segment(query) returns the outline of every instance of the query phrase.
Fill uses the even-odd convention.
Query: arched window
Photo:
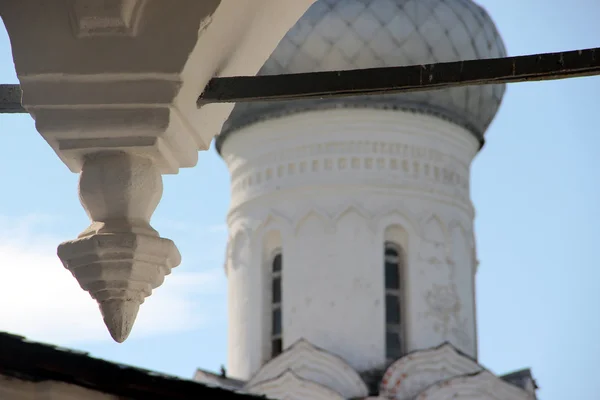
[[[278,356],[283,351],[282,332],[282,287],[281,283],[282,275],[282,255],[280,251],[273,257],[272,264],[271,278],[272,284],[272,288],[271,305],[272,309],[271,313],[272,317],[271,340],[271,356],[274,357]]]
[[[402,290],[403,255],[400,247],[390,242],[386,242],[384,250],[385,274],[385,307],[386,329],[386,358],[389,360],[398,360],[403,354],[403,335],[401,306],[403,297]]]

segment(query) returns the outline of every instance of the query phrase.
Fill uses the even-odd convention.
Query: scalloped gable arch
[[[345,400],[345,398],[335,391],[317,383],[301,378],[288,369],[278,376],[270,380],[259,383],[247,389],[250,393],[263,395],[271,399],[286,400]]]
[[[423,233],[422,226],[418,223],[419,218],[408,210],[399,210],[397,206],[392,206],[387,208],[383,211],[373,213],[357,203],[347,203],[335,213],[331,215],[317,207],[310,207],[294,214],[291,218],[276,210],[272,210],[262,218],[256,221],[261,221],[250,228],[247,223],[241,224],[241,226],[236,232],[242,229],[251,230],[254,236],[260,235],[262,230],[269,225],[273,224],[278,231],[279,229],[284,237],[288,234],[297,233],[302,223],[306,221],[310,216],[314,216],[322,222],[325,229],[333,229],[338,220],[349,212],[353,211],[367,219],[372,219],[374,224],[370,225],[375,231],[384,231],[389,225],[400,225],[404,227],[410,235],[422,237]],[[229,223],[234,224],[231,213]]]
[[[449,233],[454,229],[461,229],[465,235],[468,235],[472,233],[472,229],[468,229],[463,222],[457,219],[453,219],[448,223],[447,227]]]
[[[322,223],[323,227],[326,231],[331,231],[334,225],[332,219],[326,212],[322,211],[315,207],[310,207],[310,208],[303,210],[295,215],[292,222],[293,226],[293,231],[296,236],[299,233],[303,225],[313,217],[317,219]]]
[[[463,223],[457,220],[452,220],[448,225],[448,236],[449,240],[448,245],[450,254],[450,258],[454,261],[456,261],[456,248],[457,244],[456,240],[461,238],[454,235],[460,234],[465,242],[461,243],[468,248],[469,253],[473,254],[475,248],[473,232],[464,227]],[[475,271],[475,263],[473,263],[473,274]]]
[[[389,366],[384,375],[380,387],[380,395],[394,400],[407,400],[412,399],[432,384],[458,376],[475,373],[484,370],[481,366],[470,358],[460,353],[448,342],[434,349],[413,352],[403,357]]]
[[[484,371],[466,376],[461,376],[450,379],[443,382],[439,382],[431,386],[418,395],[414,400],[435,400],[458,399],[466,398],[476,400],[534,400],[534,397],[524,390],[502,380],[488,371]]]
[[[420,220],[420,224],[423,228],[423,238],[428,241],[432,242],[447,243],[448,241],[448,231],[443,219],[435,213],[426,213]]]
[[[226,274],[227,274],[229,266],[234,260],[233,256],[240,240],[242,241],[244,234],[252,247],[256,240],[263,241],[265,237],[270,231],[275,230],[279,232],[283,241],[291,233],[292,225],[289,219],[276,211],[272,211],[264,217],[251,222],[245,221],[238,223],[229,222],[234,226],[229,237],[226,247],[226,260],[224,264]]]
[[[251,389],[264,382],[271,381],[286,371],[291,371],[299,378],[325,386],[339,393],[345,398],[366,397],[368,393],[368,388],[358,373],[343,359],[313,345],[304,339],[300,339],[283,353],[266,364],[251,378],[246,387]]]
[[[407,209],[400,210],[398,207],[388,208],[387,210],[377,214],[376,219],[376,228],[377,232],[384,232],[390,226],[395,225],[399,225],[403,227],[411,237],[422,237],[422,231],[421,227],[418,223],[418,218]]]
[[[293,225],[289,218],[286,217],[277,211],[272,210],[267,214],[258,220],[253,230],[253,239],[257,240],[261,240],[269,231],[274,230],[278,231],[283,238],[288,237],[292,232]]]
[[[448,236],[451,244],[453,240],[452,235],[454,230],[460,230],[464,236],[466,240],[466,244],[471,248],[475,248],[475,242],[473,229],[465,226],[463,222],[456,219],[452,219],[448,224]]]
[[[352,202],[348,202],[338,209],[338,211],[333,215],[332,220],[336,223],[348,213],[353,212],[357,214],[366,219],[372,219],[374,216],[361,205],[357,203]]]
[[[340,223],[344,221],[344,218],[350,217],[351,215],[355,215],[363,220],[366,228],[374,235],[377,231],[374,215],[362,207],[356,204],[351,204],[341,209],[333,215],[332,220],[333,228],[336,232],[339,227]]]

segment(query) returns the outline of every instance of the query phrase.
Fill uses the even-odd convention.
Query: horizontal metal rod
[[[596,75],[600,75],[600,48],[493,59],[472,60],[446,63],[341,71],[261,76],[222,77],[211,79],[198,100],[198,106],[211,103],[226,103],[264,101],[276,101],[366,95],[375,95],[432,90],[461,86],[493,84],[562,79]],[[0,113],[26,113],[21,104],[21,90],[18,84],[0,85]]]
[[[600,48],[492,59],[485,59],[421,65],[326,72],[260,76],[224,77],[212,78],[196,103],[199,107],[205,104],[265,101],[281,101],[316,98],[321,99],[336,97],[364,95],[377,95],[431,90],[470,85],[480,85],[561,79],[595,75],[600,75]]]

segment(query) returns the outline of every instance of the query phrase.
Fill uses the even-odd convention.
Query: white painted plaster
[[[473,374],[484,370],[481,366],[471,359],[459,353],[450,344],[445,344],[437,348],[415,352],[406,356],[395,362],[386,370],[381,382],[379,394],[385,398],[397,400],[411,400],[428,387],[436,383],[460,376]]]
[[[271,380],[262,382],[249,389],[251,393],[262,395],[272,399],[287,400],[302,400],[306,399],[325,400],[344,400],[345,398],[341,395],[333,390],[314,382],[303,379],[299,377],[291,371],[286,371],[281,375]]]
[[[533,400],[535,397],[526,391],[506,382],[486,370],[477,374],[469,376],[461,376],[438,383],[429,387],[418,395],[414,400],[438,400],[455,399],[490,400]]]
[[[275,380],[278,376],[282,375],[287,371],[291,371],[299,378],[322,385],[337,392],[345,399],[366,397],[368,393],[367,387],[359,374],[342,359],[316,347],[304,340],[299,340],[279,356],[273,359],[261,368],[246,385],[249,391],[265,382]]]
[[[386,229],[396,225],[406,232],[407,262],[404,310],[407,351],[431,348],[448,341],[468,355],[476,358],[477,346],[475,327],[473,279],[473,210],[469,197],[469,166],[479,147],[473,135],[457,125],[429,116],[405,112],[361,109],[342,109],[302,113],[251,125],[228,138],[221,151],[232,175],[232,199],[228,220],[231,240],[226,264],[229,281],[230,326],[229,373],[236,378],[249,379],[269,358],[269,274],[270,264],[263,250],[265,233],[275,231],[280,236],[283,255],[283,335],[285,348],[302,338],[342,358],[359,371],[385,364],[384,330],[383,247]]]

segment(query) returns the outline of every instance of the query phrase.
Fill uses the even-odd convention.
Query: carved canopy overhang
[[[0,2],[0,13],[10,38],[16,70],[22,93],[13,86],[0,93],[6,112],[26,111],[33,116],[38,131],[72,172],[80,173],[80,198],[92,224],[74,240],[60,244],[59,254],[64,266],[72,272],[82,287],[98,301],[106,324],[115,341],[122,342],[128,336],[141,304],[180,261],[180,255],[174,243],[160,236],[150,225],[150,219],[162,195],[162,174],[176,173],[182,168],[195,166],[199,150],[206,150],[231,110],[232,105],[214,105],[197,110],[196,99],[213,76],[253,75],[257,72],[284,34],[315,0],[178,0],[174,2],[159,0],[73,0],[55,1],[21,0],[14,2]]]

